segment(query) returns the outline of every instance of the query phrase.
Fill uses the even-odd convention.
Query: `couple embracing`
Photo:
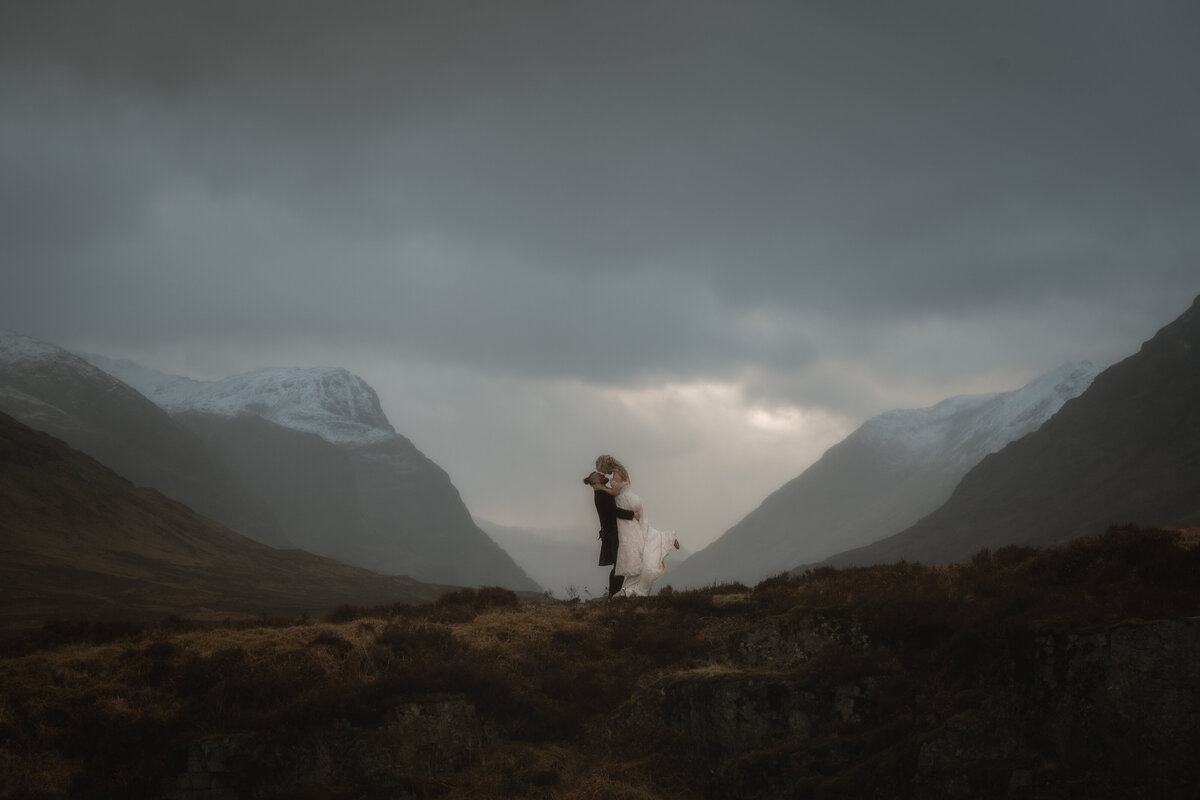
[[[612,565],[609,578],[608,598],[649,596],[654,581],[665,571],[665,559],[672,546],[678,550],[679,543],[672,533],[657,530],[649,524],[640,498],[630,490],[629,474],[625,467],[611,455],[603,455],[596,459],[595,470],[583,481],[594,490],[594,499],[601,526],[599,537],[601,541],[600,566]]]

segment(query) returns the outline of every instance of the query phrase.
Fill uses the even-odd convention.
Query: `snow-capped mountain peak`
[[[87,354],[87,360],[129,384],[171,414],[195,412],[229,417],[256,416],[290,429],[315,434],[334,444],[364,444],[388,439],[396,435],[383,412],[376,392],[364,381],[343,368],[325,367],[301,368],[266,368],[214,381],[200,381],[162,373],[128,362]]]
[[[1037,428],[1057,412],[1066,401],[1082,393],[1101,370],[1094,363],[1083,361],[1066,364],[1040,376],[1021,388],[1006,392],[952,397],[928,408],[889,411],[867,421],[853,436],[887,446],[895,458],[904,458],[916,464],[935,459],[950,459],[971,464]]]

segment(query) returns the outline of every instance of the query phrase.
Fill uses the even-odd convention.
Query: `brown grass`
[[[421,606],[342,607],[323,620],[276,619],[241,625],[200,626],[173,618],[144,628],[57,625],[6,643],[0,662],[0,798],[152,796],[165,779],[181,772],[188,743],[208,734],[266,730],[282,742],[344,722],[371,728],[398,702],[450,692],[465,694],[494,733],[482,764],[414,784],[423,796],[668,799],[720,794],[721,781],[744,781],[768,762],[817,794],[852,797],[857,775],[901,775],[910,768],[923,730],[978,703],[973,681],[1003,656],[1012,637],[1048,630],[1082,630],[1134,619],[1175,618],[1200,614],[1200,533],[1119,528],[1106,535],[1050,550],[1012,548],[980,553],[970,562],[941,568],[905,563],[771,578],[755,587],[722,586],[625,602],[521,604],[506,590],[462,590]],[[664,760],[615,738],[608,723],[634,690],[668,677],[735,677],[740,669],[719,656],[731,635],[773,618],[817,612],[857,621],[872,644],[866,649],[832,647],[789,673],[788,680],[813,687],[858,676],[877,681],[880,703],[862,724],[817,730],[808,742],[698,770],[677,753]]]

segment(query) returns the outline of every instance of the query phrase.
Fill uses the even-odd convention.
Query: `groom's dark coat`
[[[594,500],[601,527],[599,534],[601,545],[599,566],[615,565],[619,542],[617,527],[617,519],[633,520],[635,516],[634,511],[617,506],[615,497],[607,491],[596,489],[594,493]],[[609,597],[614,596],[622,587],[624,577],[615,575],[615,567],[610,573]]]

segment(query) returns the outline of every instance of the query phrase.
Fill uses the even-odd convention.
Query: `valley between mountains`
[[[88,458],[79,475],[106,466],[143,505],[150,489],[176,504],[170,521],[151,526],[163,539],[152,547],[123,543],[135,534],[111,502],[88,496],[88,487],[45,482],[33,508],[16,472],[6,482],[2,545],[10,558],[11,615],[35,620],[67,609],[29,595],[50,569],[81,577],[93,557],[95,613],[210,613],[205,603],[147,604],[137,581],[192,563],[196,544],[173,535],[191,511],[190,528],[211,531],[206,549],[213,558],[224,549],[233,561],[218,570],[215,561],[180,583],[217,598],[233,613],[228,570],[250,547],[265,555],[248,561],[288,558],[361,570],[365,587],[389,577],[428,587],[426,598],[448,587],[497,586],[528,594],[600,596],[585,584],[593,569],[593,534],[583,531],[574,547],[529,548],[521,532],[473,520],[448,474],[390,425],[371,386],[340,368],[266,369],[209,383],[168,375],[125,361],[74,353],[14,332],[0,332],[0,412],[5,413],[13,464],[32,440],[17,424],[42,431],[77,451],[60,459]],[[815,565],[957,561],[985,548],[1058,544],[1123,523],[1186,527],[1200,524],[1200,314],[1195,303],[1128,358],[1105,369],[1085,362],[1064,365],[1011,392],[951,398],[930,408],[891,411],[868,421],[709,546],[672,564],[659,585],[683,589],[733,581],[751,585],[787,569],[800,573]],[[297,604],[260,598],[237,606],[240,614],[291,613]],[[71,549],[50,532],[70,537],[84,523],[93,532],[93,548]],[[101,553],[139,553],[142,571],[115,568]],[[36,561],[42,573],[16,574]],[[87,580],[63,578],[64,585],[91,585]],[[327,597],[347,598],[343,586]],[[374,588],[358,600],[375,602]]]

